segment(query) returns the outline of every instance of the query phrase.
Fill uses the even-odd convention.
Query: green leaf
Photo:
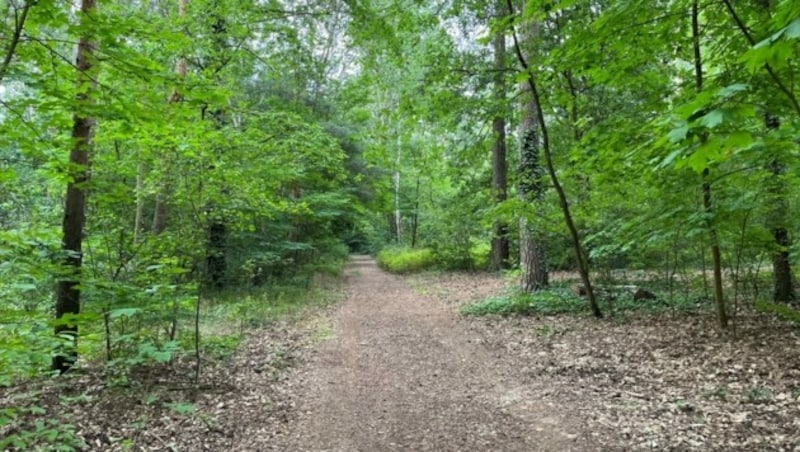
[[[109,312],[109,318],[116,319],[122,317],[131,317],[137,314],[142,311],[141,308],[122,308],[118,309],[114,309]]]
[[[196,405],[186,402],[173,402],[171,403],[165,403],[163,406],[170,409],[174,411],[180,415],[184,415],[191,414],[197,411]]]
[[[741,92],[748,90],[751,87],[747,84],[743,83],[737,83],[721,88],[717,94],[718,97],[724,99],[728,99]]]
[[[723,111],[719,109],[715,109],[700,118],[699,123],[707,128],[712,129],[714,128],[723,122],[725,116]]]
[[[689,131],[689,126],[685,123],[680,126],[672,130],[668,135],[670,142],[677,143],[684,140],[687,136]]]
[[[671,165],[675,160],[678,157],[683,153],[683,149],[679,149],[670,153],[667,157],[662,160],[658,166],[661,168],[665,168]]]
[[[784,32],[784,36],[789,39],[796,39],[800,38],[800,18],[797,18],[786,27]]]

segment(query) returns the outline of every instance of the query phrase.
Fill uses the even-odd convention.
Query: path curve
[[[581,450],[560,408],[545,405],[527,396],[532,392],[519,385],[515,369],[505,360],[498,359],[456,316],[433,298],[415,294],[402,278],[380,270],[368,256],[352,257],[346,270],[347,300],[332,314],[333,337],[320,343],[312,362],[300,368],[302,400],[298,402],[299,417],[287,425],[287,431],[272,440],[274,449],[300,451],[559,451]]]

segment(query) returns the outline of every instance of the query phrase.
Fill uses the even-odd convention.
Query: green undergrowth
[[[757,311],[774,314],[775,315],[782,320],[798,324],[800,324],[800,310],[792,306],[761,299],[763,300],[757,300],[755,306]]]
[[[412,249],[404,248],[386,248],[377,253],[377,261],[379,266],[384,269],[396,273],[408,273],[417,272],[434,268],[437,264],[436,257],[431,249],[427,248]]]
[[[575,313],[584,311],[585,300],[573,295],[565,288],[555,288],[537,292],[533,294],[525,293],[515,288],[502,295],[490,297],[480,302],[462,307],[461,311],[462,315],[482,316],[487,315],[532,315],[536,314],[549,315],[568,313]]]
[[[148,375],[147,369],[152,369],[155,376],[169,364],[174,378],[183,379],[180,368],[194,359],[194,297],[186,300],[188,306],[176,305],[171,313],[178,318],[174,338],[166,337],[167,331],[157,318],[142,309],[128,308],[111,311],[118,314],[109,325],[111,356],[107,356],[101,320],[88,309],[81,319],[81,330],[79,367],[103,368],[110,390],[131,392],[148,388],[146,397],[157,401],[157,391],[151,384],[140,381],[141,375]],[[340,301],[343,296],[342,279],[332,266],[281,286],[276,284],[242,290],[230,290],[204,294],[200,299],[200,349],[204,368],[213,363],[224,365],[236,352],[240,345],[254,330],[278,321],[299,319],[312,310]],[[48,377],[52,352],[58,343],[52,336],[52,322],[45,313],[23,313],[6,311],[8,323],[0,325],[0,392],[0,398],[12,394],[17,384]],[[13,399],[10,406],[0,407],[0,450],[87,450],[87,446],[76,433],[77,428],[66,415],[53,414],[48,403],[37,394],[25,399]],[[79,403],[62,399],[60,408],[68,414]],[[178,414],[191,404],[168,404]]]
[[[489,264],[490,246],[480,242],[462,250],[423,248],[389,247],[382,249],[377,255],[377,261],[380,267],[388,271],[401,274],[418,272],[437,269],[442,270],[485,270]]]
[[[463,316],[474,316],[499,315],[504,316],[557,315],[561,314],[586,315],[591,313],[587,298],[575,295],[566,285],[557,285],[544,290],[533,293],[526,293],[515,287],[498,296],[493,296],[476,303],[463,306],[460,311]],[[600,298],[598,302],[602,311],[609,315],[627,312],[668,312],[681,311],[685,312],[711,309],[710,302],[696,299],[691,300],[683,298],[669,300],[659,297],[653,300],[635,300],[631,294],[620,294],[614,297]]]
[[[318,274],[308,286],[274,286],[258,290],[243,292],[227,292],[208,300],[204,323],[208,329],[214,333],[224,335],[233,331],[240,333],[250,328],[257,328],[279,320],[297,317],[310,307],[323,307],[340,300],[342,295],[340,280],[336,277]]]

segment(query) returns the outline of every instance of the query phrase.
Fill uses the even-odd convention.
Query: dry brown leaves
[[[241,445],[254,438],[269,439],[286,424],[293,415],[291,369],[300,362],[314,340],[316,327],[312,322],[300,323],[286,321],[274,323],[267,327],[252,332],[229,361],[207,363],[198,388],[190,382],[194,364],[187,359],[159,369],[151,368],[133,375],[128,386],[110,386],[102,368],[77,368],[71,375],[47,381],[39,381],[0,391],[0,407],[36,406],[44,409],[44,413],[23,415],[15,425],[0,429],[0,435],[16,434],[22,429],[34,431],[36,422],[45,419],[57,419],[60,425],[71,424],[75,429],[74,435],[86,444],[85,450],[99,451],[130,450],[148,451],[231,450],[233,444]]]
[[[565,407],[582,421],[582,431],[577,434],[607,450],[698,450],[707,451],[800,450],[800,335],[797,327],[768,316],[750,312],[739,316],[736,338],[717,334],[713,317],[699,314],[638,314],[604,320],[567,316],[532,318],[475,318],[465,319],[492,349],[522,371],[527,396],[541,399],[555,407]],[[418,279],[415,283],[454,307],[502,290],[503,280],[489,275],[451,275],[443,278]]]

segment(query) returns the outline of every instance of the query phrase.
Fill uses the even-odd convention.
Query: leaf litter
[[[192,362],[178,360],[169,366],[144,369],[132,375],[128,386],[114,387],[99,369],[81,369],[71,376],[0,389],[0,407],[21,406],[38,407],[0,430],[0,438],[45,417],[73,426],[73,435],[85,444],[82,450],[376,450],[641,450],[800,451],[800,336],[796,327],[764,314],[746,313],[739,316],[737,340],[718,336],[713,318],[704,314],[632,314],[599,321],[579,316],[523,317],[459,317],[455,312],[461,306],[502,292],[507,284],[501,277],[483,274],[433,274],[398,278],[365,264],[348,275],[349,298],[343,305],[311,313],[302,321],[280,321],[251,332],[230,360],[206,363],[199,390],[187,384]]]

